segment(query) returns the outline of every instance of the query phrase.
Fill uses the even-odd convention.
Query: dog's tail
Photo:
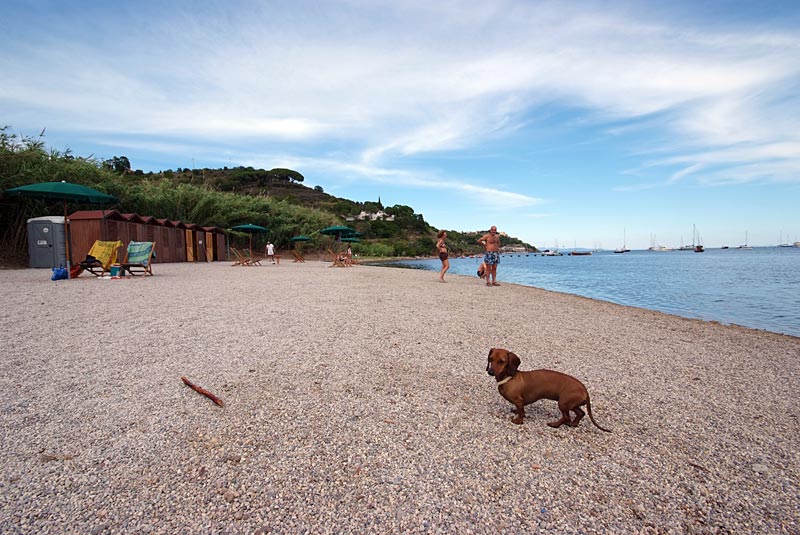
[[[592,414],[591,405],[590,401],[587,395],[586,407],[588,415],[591,421],[596,427],[602,431],[611,433],[612,431],[608,429],[601,427],[595,420]]]

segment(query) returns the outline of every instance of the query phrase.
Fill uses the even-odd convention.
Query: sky
[[[800,238],[800,2],[786,2],[445,1],[140,1],[135,2],[18,0],[4,4],[0,25],[0,124],[19,134],[37,137],[43,129],[48,147],[95,159],[128,156],[133,169],[156,172],[167,169],[247,166],[295,169],[305,177],[304,184],[347,199],[410,206],[436,228],[464,231],[485,230],[492,226],[541,248],[646,248],[654,243],[672,247],[692,243],[694,228],[704,246],[771,245]]]

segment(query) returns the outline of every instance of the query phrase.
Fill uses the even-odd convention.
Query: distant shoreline
[[[675,273],[663,273],[663,268],[672,266],[673,260],[685,268],[691,268],[713,258],[726,259],[740,258],[723,251],[713,251],[704,256],[688,251],[683,254],[667,255],[645,251],[637,251],[624,256],[607,252],[595,255],[596,263],[591,258],[579,257],[574,261],[565,256],[559,262],[551,263],[557,259],[541,260],[548,263],[519,263],[520,257],[540,257],[540,254],[509,254],[501,256],[501,268],[498,272],[499,280],[548,291],[558,292],[646,310],[658,311],[688,319],[694,319],[796,337],[800,337],[800,327],[797,322],[797,316],[788,303],[777,294],[762,302],[765,316],[754,315],[755,305],[728,288],[717,288],[716,292],[698,293],[696,301],[684,302],[677,298],[673,302],[664,281],[655,288],[664,287],[663,295],[654,292],[636,296],[626,295],[624,291],[610,295],[609,288],[618,288],[622,281],[616,279],[620,273],[603,271],[613,258],[613,266],[622,265],[637,258],[639,263],[625,283],[650,286],[649,280],[641,279],[640,268],[651,266],[662,266],[662,275],[669,279]],[[773,253],[786,271],[792,269],[795,251],[788,251],[775,247],[735,253],[748,256],[739,257],[749,262],[761,257],[755,267],[774,266],[771,260]],[[374,263],[385,267],[406,267],[435,272],[439,270],[438,258],[412,258]],[[449,275],[474,276],[480,258],[452,258]],[[784,321],[770,324],[768,314],[776,314]],[[670,284],[683,285],[682,281],[672,280]],[[719,300],[719,310],[713,308]],[[690,271],[685,271],[686,276],[692,276]],[[771,303],[776,309],[768,309]],[[472,260],[467,265],[463,260]],[[574,280],[569,274],[575,273]],[[740,309],[730,308],[738,305]]]

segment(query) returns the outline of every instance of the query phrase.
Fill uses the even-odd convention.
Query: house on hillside
[[[376,211],[378,212],[370,213],[362,210],[358,215],[353,215],[345,217],[346,221],[362,221],[366,220],[373,221],[379,220],[386,221],[394,221],[396,216],[390,215],[381,210]]]

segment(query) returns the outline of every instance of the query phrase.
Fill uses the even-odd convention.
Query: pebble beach
[[[499,287],[487,287],[476,277],[449,276],[443,285],[435,272],[368,266],[330,268],[328,262],[293,263],[285,259],[278,265],[234,268],[228,263],[153,265],[155,276],[99,280],[86,273],[74,281],[49,281],[50,270],[0,270],[0,425],[0,533],[7,534],[519,533],[800,534],[800,338],[695,320],[502,282],[502,264],[498,271]],[[527,407],[524,425],[513,425],[511,409],[484,368],[491,347],[507,348],[521,357],[521,370],[550,368],[576,376],[588,387],[595,419],[614,433],[602,433],[586,417],[577,428],[546,426],[559,415],[554,401],[541,401]],[[220,407],[182,383],[181,376],[214,393],[225,403]]]

